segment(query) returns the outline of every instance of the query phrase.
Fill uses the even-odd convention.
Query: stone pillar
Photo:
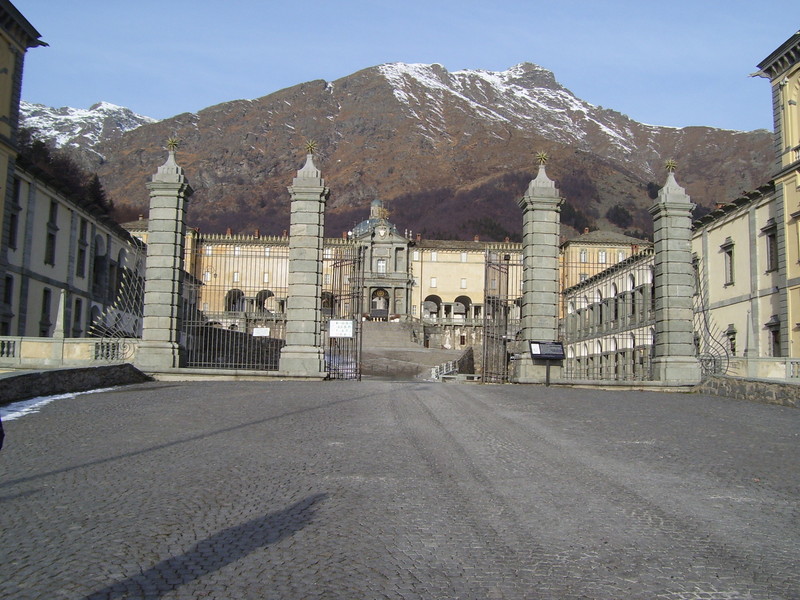
[[[560,208],[562,200],[554,182],[547,177],[545,170],[546,155],[540,154],[538,158],[540,163],[538,174],[530,183],[525,195],[517,202],[523,211],[523,291],[521,311],[521,339],[514,349],[517,356],[510,379],[517,383],[542,383],[546,381],[547,363],[543,361],[532,361],[530,354],[529,341],[556,341],[558,336],[559,270],[558,259],[560,235]],[[561,373],[561,362],[550,361],[550,378],[559,378]]]
[[[676,165],[669,160],[667,180],[650,212],[654,220],[655,332],[654,352],[651,365],[653,379],[672,385],[691,385],[701,382],[701,372],[694,345],[693,316],[694,273],[692,263],[691,240],[691,212],[694,207],[684,189],[677,184],[673,172]]]
[[[324,210],[329,193],[319,171],[313,163],[313,154],[309,152],[305,165],[297,174],[288,190],[292,198],[291,207],[289,250],[288,296],[286,315],[286,346],[281,350],[280,371],[287,376],[309,378],[325,378],[326,373],[322,343],[322,316],[321,305],[323,265]]]
[[[141,342],[137,350],[136,365],[144,371],[158,371],[182,366],[179,338],[182,323],[181,298],[184,269],[184,251],[186,200],[193,192],[183,171],[175,161],[176,140],[169,140],[168,145],[168,159],[158,170],[147,185],[150,195],[150,201],[145,280],[143,329]]]

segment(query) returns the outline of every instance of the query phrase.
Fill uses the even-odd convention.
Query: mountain
[[[127,108],[104,102],[96,103],[87,110],[67,107],[53,108],[40,104],[27,102],[23,100],[20,104],[20,116],[21,124],[35,132],[35,136],[47,142],[55,148],[68,149],[79,162],[89,167],[105,159],[95,149],[100,142],[117,137],[144,124],[155,123],[155,119],[137,114]]]
[[[237,100],[136,127],[86,146],[91,152],[74,147],[99,175],[124,221],[147,211],[146,180],[165,159],[164,141],[171,136],[181,140],[178,158],[196,191],[189,204],[189,223],[207,231],[253,231],[277,234],[288,228],[289,198],[286,187],[304,160],[305,141],[315,139],[318,151],[315,161],[332,191],[326,216],[327,234],[335,236],[366,217],[370,201],[379,197],[389,206],[393,223],[429,237],[499,239],[520,236],[521,216],[516,201],[536,172],[535,155],[541,150],[549,154],[548,172],[566,199],[561,221],[576,231],[590,225],[605,229],[650,231],[652,225],[647,208],[665,177],[664,162],[671,158],[678,162],[677,178],[698,205],[708,207],[727,201],[767,180],[772,166],[772,133],[765,131],[742,132],[701,127],[672,128],[641,124],[617,112],[586,103],[557,82],[552,72],[527,62],[502,72],[471,70],[448,72],[443,66],[395,63],[368,68],[333,82],[309,81],[254,100]]]

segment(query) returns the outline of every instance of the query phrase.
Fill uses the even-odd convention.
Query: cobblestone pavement
[[[685,599],[799,599],[800,410],[696,395],[578,390],[539,387],[375,382],[275,383],[152,383],[60,400],[6,425],[6,445],[0,454],[0,599],[93,600],[132,598],[195,599],[498,599],[502,598]]]

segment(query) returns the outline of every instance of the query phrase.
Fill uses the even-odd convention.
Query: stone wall
[[[731,377],[713,376],[708,378],[694,388],[694,392],[770,404],[774,404],[796,408],[800,405],[800,385],[788,383],[779,383]]]
[[[86,391],[94,389],[139,383],[153,379],[138,370],[130,364],[118,364],[105,366],[65,369],[56,369],[44,371],[33,371],[0,373],[0,405],[36,397]]]

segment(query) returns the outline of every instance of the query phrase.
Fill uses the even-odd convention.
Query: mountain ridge
[[[543,150],[552,156],[547,169],[571,207],[565,212],[574,231],[586,224],[623,231],[605,215],[617,204],[631,214],[630,229],[648,231],[652,186],[661,184],[663,162],[670,157],[679,163],[678,179],[696,203],[708,208],[764,183],[770,173],[772,134],[766,131],[741,132],[703,127],[674,128],[639,123],[620,113],[585,102],[561,85],[551,71],[532,63],[521,63],[504,71],[464,70],[451,72],[440,65],[389,63],[366,68],[334,81],[312,80],[251,100],[235,100],[108,135],[84,150],[78,143],[66,147],[91,169],[97,171],[124,221],[146,211],[147,197],[144,182],[163,160],[163,141],[176,135],[183,141],[178,156],[196,192],[190,202],[189,221],[209,231],[259,229],[266,233],[279,233],[288,226],[288,184],[301,164],[305,140],[315,139],[320,152],[316,161],[332,191],[326,217],[329,235],[336,235],[365,217],[370,201],[379,197],[393,208],[392,220],[400,227],[443,237],[518,237],[522,225],[516,200],[535,173],[534,154]]]

